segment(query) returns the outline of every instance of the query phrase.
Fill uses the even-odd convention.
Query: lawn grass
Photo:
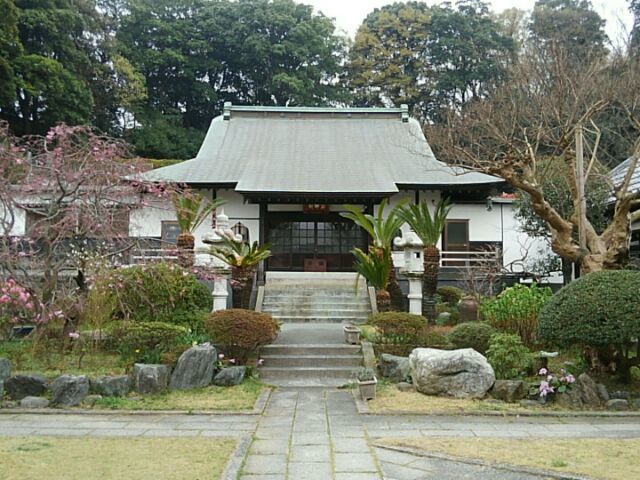
[[[101,409],[130,410],[182,410],[186,411],[221,410],[252,410],[258,397],[265,387],[257,381],[252,379],[246,379],[242,384],[231,387],[221,387],[213,386],[200,389],[182,391],[178,390],[159,394],[142,396],[131,395],[123,398],[109,397],[103,398],[96,403],[94,408]]]
[[[422,438],[410,439],[384,439],[380,442],[388,445],[409,447],[432,452],[439,452],[461,457],[479,459],[521,466],[534,467],[568,473],[578,474],[608,480],[626,480],[640,477],[640,463],[638,459],[638,451],[640,451],[640,439],[582,439],[566,440],[544,439],[499,439],[477,438]]]
[[[159,439],[147,438],[126,439],[116,438],[99,439],[95,438],[18,437],[0,437],[0,477],[4,480],[28,480],[32,479],[71,480],[133,479],[140,480],[219,480],[227,462],[236,445],[236,440],[224,438],[163,438]]]
[[[105,375],[120,375],[126,373],[126,365],[117,354],[108,353],[97,350],[88,352],[80,359],[78,355],[68,352],[61,353],[53,349],[49,349],[41,345],[35,349],[30,341],[0,341],[0,357],[7,357],[12,362],[14,374],[38,373],[50,378],[56,377],[62,374],[83,375],[94,377]]]

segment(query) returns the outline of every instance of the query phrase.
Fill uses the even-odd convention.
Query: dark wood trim
[[[466,237],[467,235],[466,249],[462,251],[469,251],[470,245],[469,219],[447,219],[445,222],[445,226],[443,231],[443,235],[442,250],[444,251],[449,250],[448,245],[449,247],[448,234],[448,226],[452,223],[462,223],[466,224]]]
[[[260,245],[264,245],[266,242],[266,221],[268,209],[268,204],[265,202],[261,202],[259,208],[259,239],[258,241]],[[261,261],[258,266],[257,277],[257,282],[259,286],[263,286],[265,283],[265,261]]]

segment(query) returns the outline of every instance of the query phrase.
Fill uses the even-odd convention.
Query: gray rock
[[[382,376],[393,382],[402,382],[406,381],[410,374],[409,358],[392,355],[383,353],[380,358],[379,369]]]
[[[406,392],[415,391],[415,387],[412,383],[404,382],[400,382],[396,384],[397,389],[402,392]]]
[[[84,399],[82,403],[88,406],[89,406],[93,407],[97,402],[103,398],[102,395],[94,394],[92,395],[87,395]]]
[[[493,369],[484,356],[471,348],[448,351],[428,348],[418,348],[413,350],[409,358],[412,379],[417,390],[428,395],[443,395],[461,398],[483,398],[495,382],[495,375]]]
[[[582,373],[565,393],[559,393],[555,395],[555,403],[562,407],[575,409],[592,408],[597,408],[601,406],[602,402],[597,384],[588,374]]]
[[[14,400],[20,400],[29,396],[38,396],[47,392],[47,380],[45,377],[38,375],[16,375],[5,381],[5,389],[8,395]]]
[[[10,378],[11,374],[12,366],[10,360],[6,358],[0,358],[0,382],[3,382]]]
[[[32,409],[47,408],[50,403],[48,399],[41,397],[30,396],[26,396],[20,400],[20,408]]]
[[[637,410],[638,409],[640,409],[640,398],[636,398],[631,401],[631,407]]]
[[[71,406],[75,406],[80,404],[89,393],[89,379],[85,376],[80,376],[62,375],[53,381],[50,388],[52,393],[52,405]]]
[[[518,402],[522,407],[527,408],[538,408],[542,406],[542,404],[538,401],[526,399],[522,400]]]
[[[606,402],[610,400],[610,397],[607,389],[605,385],[601,384],[596,384],[596,387],[598,394],[599,397],[602,402]]]
[[[520,380],[496,380],[491,391],[491,395],[496,399],[510,403],[514,403],[526,397],[528,390],[524,382]]]
[[[211,384],[214,372],[214,365],[217,358],[217,354],[216,349],[212,346],[204,346],[194,346],[185,351],[180,357],[171,377],[170,388],[173,390],[177,389],[181,390],[188,389],[201,388]]]
[[[120,375],[118,376],[105,376],[99,377],[94,381],[92,383],[92,390],[99,395],[111,397],[122,397],[127,395],[131,388],[131,379],[126,375]]]
[[[451,313],[449,312],[443,312],[439,313],[436,319],[436,325],[449,325],[451,321]]]
[[[19,406],[19,402],[15,401],[6,401],[2,403],[5,408],[16,408]]]
[[[628,400],[632,397],[631,396],[630,392],[624,391],[615,391],[611,393],[610,394],[610,398],[613,399],[623,399]]]
[[[167,365],[155,364],[134,364],[133,376],[134,378],[134,387],[136,392],[142,394],[147,394],[158,393],[166,390],[168,386],[170,373],[170,369]]]
[[[216,374],[213,380],[213,384],[219,386],[231,386],[240,384],[243,380],[245,376],[246,371],[246,367],[242,366],[234,366],[225,368]]]
[[[618,411],[624,411],[629,409],[629,403],[628,401],[624,399],[615,398],[606,402],[606,406],[607,410]]]

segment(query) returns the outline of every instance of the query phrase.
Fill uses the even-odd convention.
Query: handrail
[[[496,251],[442,251],[441,254],[440,267],[466,268],[494,263],[500,264],[502,260],[500,252]]]

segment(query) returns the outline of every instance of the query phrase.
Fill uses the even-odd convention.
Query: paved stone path
[[[170,437],[191,436],[207,437],[252,436],[252,441],[240,474],[240,480],[366,480],[370,479],[407,480],[422,479],[533,480],[541,477],[445,460],[420,457],[373,447],[372,442],[379,437],[419,437],[442,436],[521,438],[640,438],[640,418],[612,418],[498,417],[358,415],[351,392],[339,390],[302,389],[274,391],[263,415],[155,415],[1,414],[0,419],[0,435],[18,436],[27,435],[129,437]]]

